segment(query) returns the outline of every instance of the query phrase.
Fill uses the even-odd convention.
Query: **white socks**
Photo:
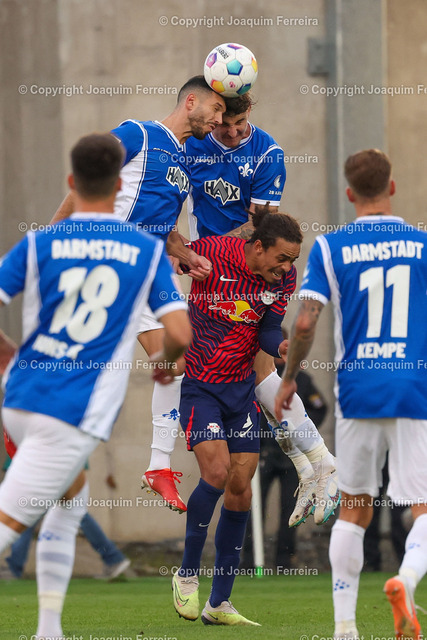
[[[291,446],[287,454],[292,461],[301,479],[307,479],[313,476],[312,464],[322,460],[328,465],[334,466],[334,458],[329,452],[315,425],[308,416],[301,400],[296,393],[292,401],[292,410],[284,412],[284,418],[282,424],[287,428],[290,435]],[[281,379],[276,372],[272,373],[259,383],[255,389],[257,399],[273,416],[275,398],[281,383]]]
[[[336,627],[342,622],[355,622],[360,573],[362,569],[364,560],[363,545],[365,530],[358,525],[342,520],[337,520],[332,529],[329,550],[329,556],[332,572],[333,599],[335,623]]]
[[[15,531],[8,526],[1,522],[0,523],[0,554],[12,544],[19,538],[21,534]]]
[[[56,506],[48,511],[43,520],[39,534],[36,552],[37,564],[36,568],[39,606],[39,617],[37,633],[37,637],[59,638],[63,637],[61,622],[61,616],[66,593],[74,564],[75,546],[76,535],[82,518],[87,511],[88,491],[88,482],[84,486],[78,494],[64,506]]]
[[[413,593],[416,587],[419,582],[427,572],[427,514],[423,514],[417,517],[407,537],[405,545],[405,554],[401,566],[398,573],[406,578]]]
[[[179,426],[179,411],[181,384],[183,376],[177,376],[170,385],[165,385],[155,382],[152,399],[153,433],[151,457],[148,470],[156,470],[171,467],[170,458],[175,446],[175,441],[178,434]]]

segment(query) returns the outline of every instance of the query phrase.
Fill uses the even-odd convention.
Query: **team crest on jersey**
[[[280,188],[281,180],[281,176],[279,175],[275,178],[274,183],[273,183],[275,188],[278,189]]]
[[[252,167],[251,169],[249,164],[248,162],[243,166],[239,166],[238,168],[239,172],[242,176],[243,177],[247,177],[254,173]]]
[[[261,299],[264,304],[269,305],[273,304],[277,299],[277,294],[267,290],[266,290],[261,293]]]
[[[207,425],[207,429],[208,429],[213,433],[218,433],[220,430],[220,426],[216,423],[210,423]]]
[[[221,200],[222,204],[232,201],[240,201],[240,188],[226,181],[221,178],[220,179],[207,181],[204,184],[204,191],[210,196],[215,199],[217,198]]]
[[[167,181],[173,186],[177,186],[180,192],[180,193],[184,191],[188,192],[190,185],[188,176],[178,167],[169,167],[166,176]]]

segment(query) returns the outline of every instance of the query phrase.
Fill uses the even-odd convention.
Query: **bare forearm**
[[[69,217],[74,211],[74,202],[72,194],[69,192],[60,205],[58,209],[51,220],[51,224],[58,222]]]
[[[300,370],[300,364],[302,360],[306,359],[313,343],[318,319],[323,305],[318,301],[309,299],[301,302],[299,311],[292,328],[287,357],[287,361],[285,370],[283,374],[283,379],[287,381],[295,380]]]
[[[171,231],[168,237],[166,245],[166,250],[168,254],[179,259],[183,264],[188,264],[188,258],[191,250],[184,244],[189,241],[176,231]]]
[[[4,373],[4,371],[8,364],[10,360],[14,355],[18,347],[14,341],[10,338],[0,329],[0,375]]]

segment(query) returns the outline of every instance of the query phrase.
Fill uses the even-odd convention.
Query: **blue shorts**
[[[254,385],[255,373],[243,382],[219,383],[208,383],[184,376],[181,387],[180,418],[182,428],[185,432],[188,450],[192,450],[195,445],[201,442],[215,440],[223,440],[227,442],[230,453],[247,452],[258,453],[260,449],[259,408],[255,400]]]

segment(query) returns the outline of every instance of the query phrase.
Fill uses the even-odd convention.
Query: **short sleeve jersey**
[[[134,223],[138,229],[151,233],[165,241],[169,233],[175,226],[183,204],[189,191],[189,176],[184,149],[172,132],[160,122],[148,121],[127,120],[111,131],[122,143],[126,151],[125,163],[121,171],[122,187],[117,196],[115,206],[115,213],[123,220],[128,220]]]
[[[23,291],[23,342],[3,378],[5,394],[4,406],[48,415],[64,421],[100,439],[108,439],[114,422],[123,401],[132,364],[136,328],[142,308],[148,303],[157,318],[174,309],[187,308],[174,284],[175,278],[161,241],[138,231],[131,223],[123,223],[111,214],[76,214],[45,231],[30,233],[0,261],[0,299],[7,304],[14,295]],[[164,302],[165,291],[169,302]]]
[[[400,217],[379,215],[362,217],[336,232],[318,236],[310,253],[300,292],[301,298],[316,298],[325,305],[330,299],[334,305],[335,325],[337,415],[348,418],[381,418],[404,417],[420,419],[427,419],[426,391],[427,387],[427,243],[427,234],[406,223]]]
[[[268,133],[250,124],[250,133],[236,148],[230,148],[217,141],[211,133],[203,140],[198,140],[193,137],[188,139],[185,145],[190,176],[191,186],[190,196],[187,206],[189,214],[190,234],[192,239],[209,235],[223,235],[248,221],[248,215],[246,211],[252,203],[264,205],[267,201],[272,206],[279,206],[286,178],[283,150]]]

